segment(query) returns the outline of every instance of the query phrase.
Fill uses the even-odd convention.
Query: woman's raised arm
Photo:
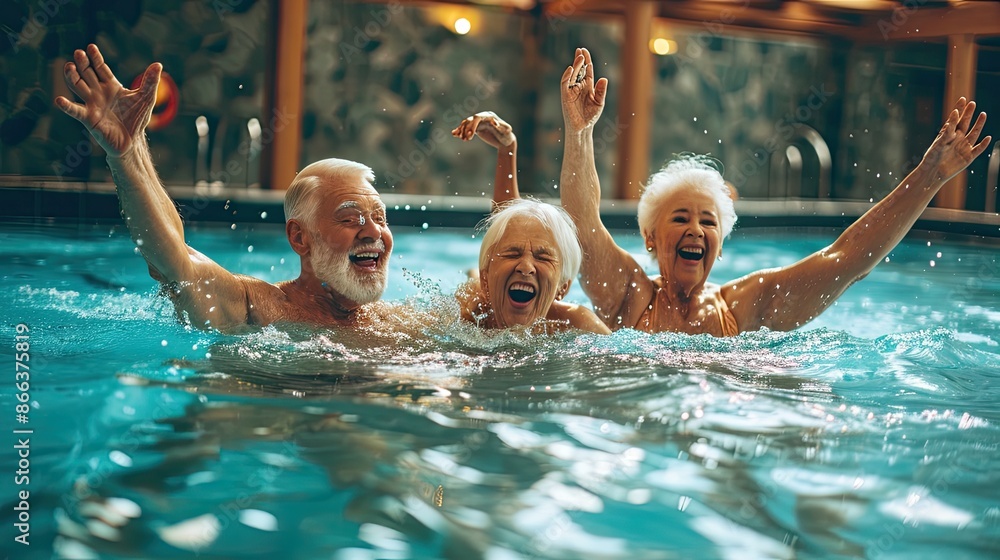
[[[782,268],[759,271],[724,285],[723,293],[742,331],[765,327],[775,330],[790,330],[808,322],[828,307],[851,285],[864,277],[896,247],[940,189],[986,150],[992,139],[989,135],[978,142],[986,120],[986,114],[982,113],[973,121],[976,105],[962,97],[958,102],[919,164],[893,191],[845,230],[833,244],[794,264]]]
[[[560,82],[560,90],[565,130],[564,151],[560,181],[560,196],[562,205],[576,224],[584,256],[580,274],[581,286],[594,305],[596,314],[611,328],[634,325],[648,301],[644,299],[639,306],[627,306],[628,300],[635,294],[645,293],[652,294],[652,283],[632,256],[617,245],[601,221],[600,208],[601,190],[596,168],[593,135],[594,127],[603,111],[608,84],[606,77],[595,81],[592,60],[588,49],[578,48],[574,63],[565,70]]]
[[[518,187],[516,162],[517,152],[517,140],[511,126],[492,111],[485,111],[466,118],[452,131],[452,135],[463,140],[468,141],[477,136],[485,142],[498,150],[492,202],[492,207],[494,211],[505,202],[520,198]]]

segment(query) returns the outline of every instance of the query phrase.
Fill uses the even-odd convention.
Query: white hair
[[[313,199],[313,193],[322,186],[329,186],[340,182],[353,180],[359,175],[371,184],[375,179],[374,172],[366,165],[353,161],[335,158],[328,158],[312,163],[301,170],[289,186],[284,197],[284,212],[286,221],[294,219],[310,224],[312,221],[317,204]]]
[[[651,233],[655,226],[663,202],[678,191],[692,187],[701,187],[712,197],[718,212],[722,237],[729,237],[737,218],[732,197],[720,171],[713,164],[714,160],[710,157],[683,153],[679,158],[671,161],[664,167],[650,177],[638,203],[638,221],[641,232],[644,236]]]
[[[563,208],[532,199],[515,199],[502,206],[495,212],[481,222],[479,229],[485,229],[480,251],[479,262],[479,270],[484,270],[489,262],[491,249],[497,244],[512,220],[519,217],[534,218],[552,233],[560,253],[561,267],[561,283],[573,280],[577,276],[582,260],[582,251],[579,241],[576,227],[569,215]]]

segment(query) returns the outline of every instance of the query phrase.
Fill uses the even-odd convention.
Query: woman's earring
[[[647,252],[651,252],[653,251],[653,247],[651,246],[647,246],[646,248]]]

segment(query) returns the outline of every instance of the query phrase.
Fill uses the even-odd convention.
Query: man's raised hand
[[[144,73],[139,87],[134,90],[124,88],[111,71],[96,45],[90,44],[85,51],[75,50],[72,62],[67,62],[64,68],[64,76],[68,86],[84,103],[75,103],[62,96],[57,97],[55,101],[56,106],[70,116],[84,124],[109,156],[119,157],[130,151],[148,123],[154,105],[162,67],[159,63],[152,63]]]

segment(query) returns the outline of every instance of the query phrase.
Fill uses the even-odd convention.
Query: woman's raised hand
[[[64,68],[64,77],[70,89],[82,100],[83,104],[75,103],[62,96],[56,98],[55,103],[59,109],[84,124],[108,155],[118,157],[128,152],[143,132],[148,123],[154,105],[162,67],[159,63],[153,63],[146,70],[138,89],[132,90],[124,88],[111,71],[96,45],[90,43],[86,50],[75,50],[72,62],[67,62]]]
[[[607,78],[601,78],[595,82],[593,65],[590,53],[586,48],[577,48],[574,63],[565,70],[560,82],[560,90],[564,122],[568,132],[578,132],[588,128],[593,128],[603,111],[608,84]]]
[[[483,111],[465,119],[452,131],[452,135],[467,141],[478,135],[484,142],[498,149],[502,146],[509,146],[515,142],[516,138],[511,126],[494,113],[490,111]]]
[[[986,121],[987,115],[981,112],[973,123],[976,105],[974,101],[967,101],[965,97],[961,97],[943,125],[938,135],[926,152],[920,165],[927,166],[928,171],[934,173],[935,180],[944,183],[963,170],[989,147],[992,137],[987,136],[977,143]]]

